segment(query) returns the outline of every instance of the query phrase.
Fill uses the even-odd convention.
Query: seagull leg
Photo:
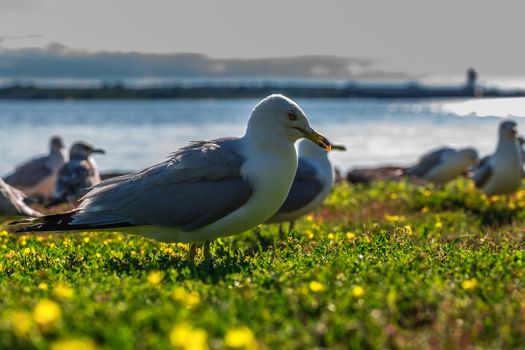
[[[288,234],[290,235],[291,234],[293,229],[294,229],[295,224],[295,220],[293,220],[289,222],[289,230]]]
[[[284,240],[285,238],[283,224],[281,223],[279,223],[279,236],[280,240]]]
[[[213,258],[211,252],[211,243],[210,241],[206,241],[204,244],[204,258],[206,263],[211,267],[213,266]]]
[[[195,267],[195,258],[197,251],[197,244],[195,243],[190,243],[190,244],[188,252],[188,260],[189,264],[193,267]]]

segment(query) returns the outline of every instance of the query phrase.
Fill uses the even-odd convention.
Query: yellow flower
[[[346,238],[349,240],[351,240],[355,238],[355,234],[354,233],[349,231],[349,232],[346,233]]]
[[[29,333],[31,329],[32,325],[32,323],[31,316],[26,312],[20,311],[22,312],[16,312],[11,315],[10,320],[12,326],[17,334],[21,336]]]
[[[33,311],[33,319],[39,326],[44,327],[51,327],[55,325],[61,318],[62,313],[59,305],[55,302],[47,299],[43,299],[37,303]]]
[[[478,284],[478,282],[477,280],[473,278],[474,279],[469,279],[462,282],[462,288],[466,290],[471,290],[476,288]]]
[[[158,271],[153,271],[149,273],[147,277],[148,283],[152,285],[157,285],[162,281],[163,277],[163,276],[162,272]]]
[[[8,232],[6,230],[2,230],[1,232],[0,230],[0,237],[8,236]]]
[[[257,346],[255,337],[253,333],[249,328],[245,326],[241,326],[227,331],[224,341],[226,346],[230,348],[238,348],[255,349]]]
[[[333,240],[335,237],[334,233],[330,232],[328,235],[328,239]]]
[[[61,339],[53,343],[50,348],[52,350],[95,350],[98,348],[95,344],[91,339],[85,338],[81,338],[77,339]]]
[[[404,225],[404,230],[406,234],[411,235],[413,232],[412,227],[410,225],[406,225],[405,227]]]
[[[421,213],[426,214],[429,210],[429,208],[428,207],[424,207],[421,209]]]
[[[47,284],[42,282],[43,283],[39,283],[38,288],[39,289],[43,291],[47,291],[48,287],[48,285]]]
[[[64,284],[58,284],[54,289],[53,291],[54,295],[60,298],[67,299],[71,299],[74,295],[74,290],[66,285]]]
[[[83,239],[84,243],[88,243],[90,241],[90,237],[83,237]]]
[[[395,222],[404,221],[406,217],[398,215],[393,215],[385,214],[384,218],[385,218],[386,221],[391,222]]]
[[[172,345],[179,347],[185,350],[208,350],[207,339],[207,334],[204,330],[200,329],[195,329],[186,323],[182,323],[175,326],[170,333],[169,337]]]
[[[307,215],[306,217],[306,221],[310,222],[314,220],[314,217],[311,215]]]
[[[363,287],[359,286],[354,286],[352,289],[352,295],[357,298],[358,298],[362,297],[365,293],[365,291]]]
[[[441,229],[443,226],[442,222],[438,221],[437,221],[434,226],[435,229]]]
[[[27,255],[31,253],[31,249],[29,248],[25,248],[23,251],[24,254]]]
[[[433,193],[429,190],[425,190],[423,193],[424,196],[427,197],[431,196],[432,194]]]
[[[178,287],[174,289],[172,293],[172,297],[176,300],[190,308],[194,307],[200,303],[200,297],[198,293],[196,292],[191,292],[182,287]]]
[[[312,281],[309,283],[309,287],[311,291],[316,293],[318,292],[322,292],[326,290],[326,287],[321,283],[316,281]]]

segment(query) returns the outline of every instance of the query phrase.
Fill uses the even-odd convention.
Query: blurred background
[[[408,165],[429,149],[442,145],[475,146],[483,154],[493,151],[496,140],[496,126],[502,118],[511,116],[520,123],[525,114],[524,23],[521,18],[525,3],[507,1],[491,2],[445,0],[434,2],[412,0],[391,2],[331,1],[306,3],[302,1],[268,1],[257,3],[239,0],[175,2],[159,1],[0,0],[0,176],[5,174],[26,157],[47,152],[49,136],[60,133],[68,144],[81,139],[106,149],[107,155],[96,158],[103,172],[137,170],[164,159],[169,153],[190,141],[242,134],[251,110],[256,102],[270,93],[279,92],[297,100],[311,119],[312,125],[335,142],[346,144],[348,152],[334,152],[332,159],[341,170],[388,165]]]

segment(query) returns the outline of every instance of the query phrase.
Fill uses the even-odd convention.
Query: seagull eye
[[[293,121],[297,120],[297,116],[293,113],[292,112],[288,112],[288,116],[289,120]]]

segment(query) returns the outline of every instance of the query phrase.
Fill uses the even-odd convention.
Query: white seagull
[[[523,153],[517,135],[517,123],[511,120],[503,120],[499,126],[499,140],[495,152],[491,155],[483,159],[479,166],[473,171],[473,178],[477,187],[489,196],[514,193],[519,189],[522,179],[522,175]]]
[[[63,139],[59,136],[53,136],[50,141],[50,154],[32,159],[22,164],[15,169],[13,173],[5,177],[5,182],[14,187],[33,197],[46,199],[52,195],[54,188],[58,172],[65,163],[67,159],[64,149],[64,144]]]
[[[30,208],[25,202],[25,195],[19,190],[11,186],[6,183],[0,178],[0,216],[21,216],[40,217],[41,215],[40,213]]]
[[[331,191],[334,181],[333,167],[328,157],[328,152],[322,149],[308,140],[300,140],[298,144],[298,168],[294,180],[287,198],[276,214],[266,221],[266,223],[273,223],[290,222],[290,232],[293,227],[294,221],[312,211],[322,204]],[[345,146],[337,145],[332,145],[332,150],[346,150]],[[282,235],[282,227],[280,231]]]
[[[101,154],[105,154],[104,149],[98,149],[85,142],[80,141],[73,144],[70,151],[70,159],[60,170],[58,174],[54,192],[51,201],[48,205],[48,207],[66,202],[73,203],[87,193],[89,188],[101,182],[100,173],[92,155],[96,153]]]
[[[77,209],[66,213],[48,216],[25,223],[19,223],[18,232],[42,231],[115,231],[140,235],[164,242],[208,242],[219,237],[242,233],[264,222],[280,208],[288,195],[297,167],[297,156],[294,144],[299,138],[307,138],[329,151],[331,146],[327,139],[312,129],[304,112],[294,101],[282,95],[271,95],[258,103],[253,110],[244,136],[195,142],[174,152],[165,162],[155,165],[136,174],[118,177],[101,182],[86,195]],[[209,242],[205,246],[205,257],[209,257]],[[191,246],[190,257],[195,250],[195,245]]]
[[[472,148],[466,148],[457,150],[449,147],[444,147],[430,152],[422,156],[418,163],[405,171],[406,175],[418,177],[427,181],[442,185],[465,173],[470,168],[474,166],[478,163],[478,152]]]

